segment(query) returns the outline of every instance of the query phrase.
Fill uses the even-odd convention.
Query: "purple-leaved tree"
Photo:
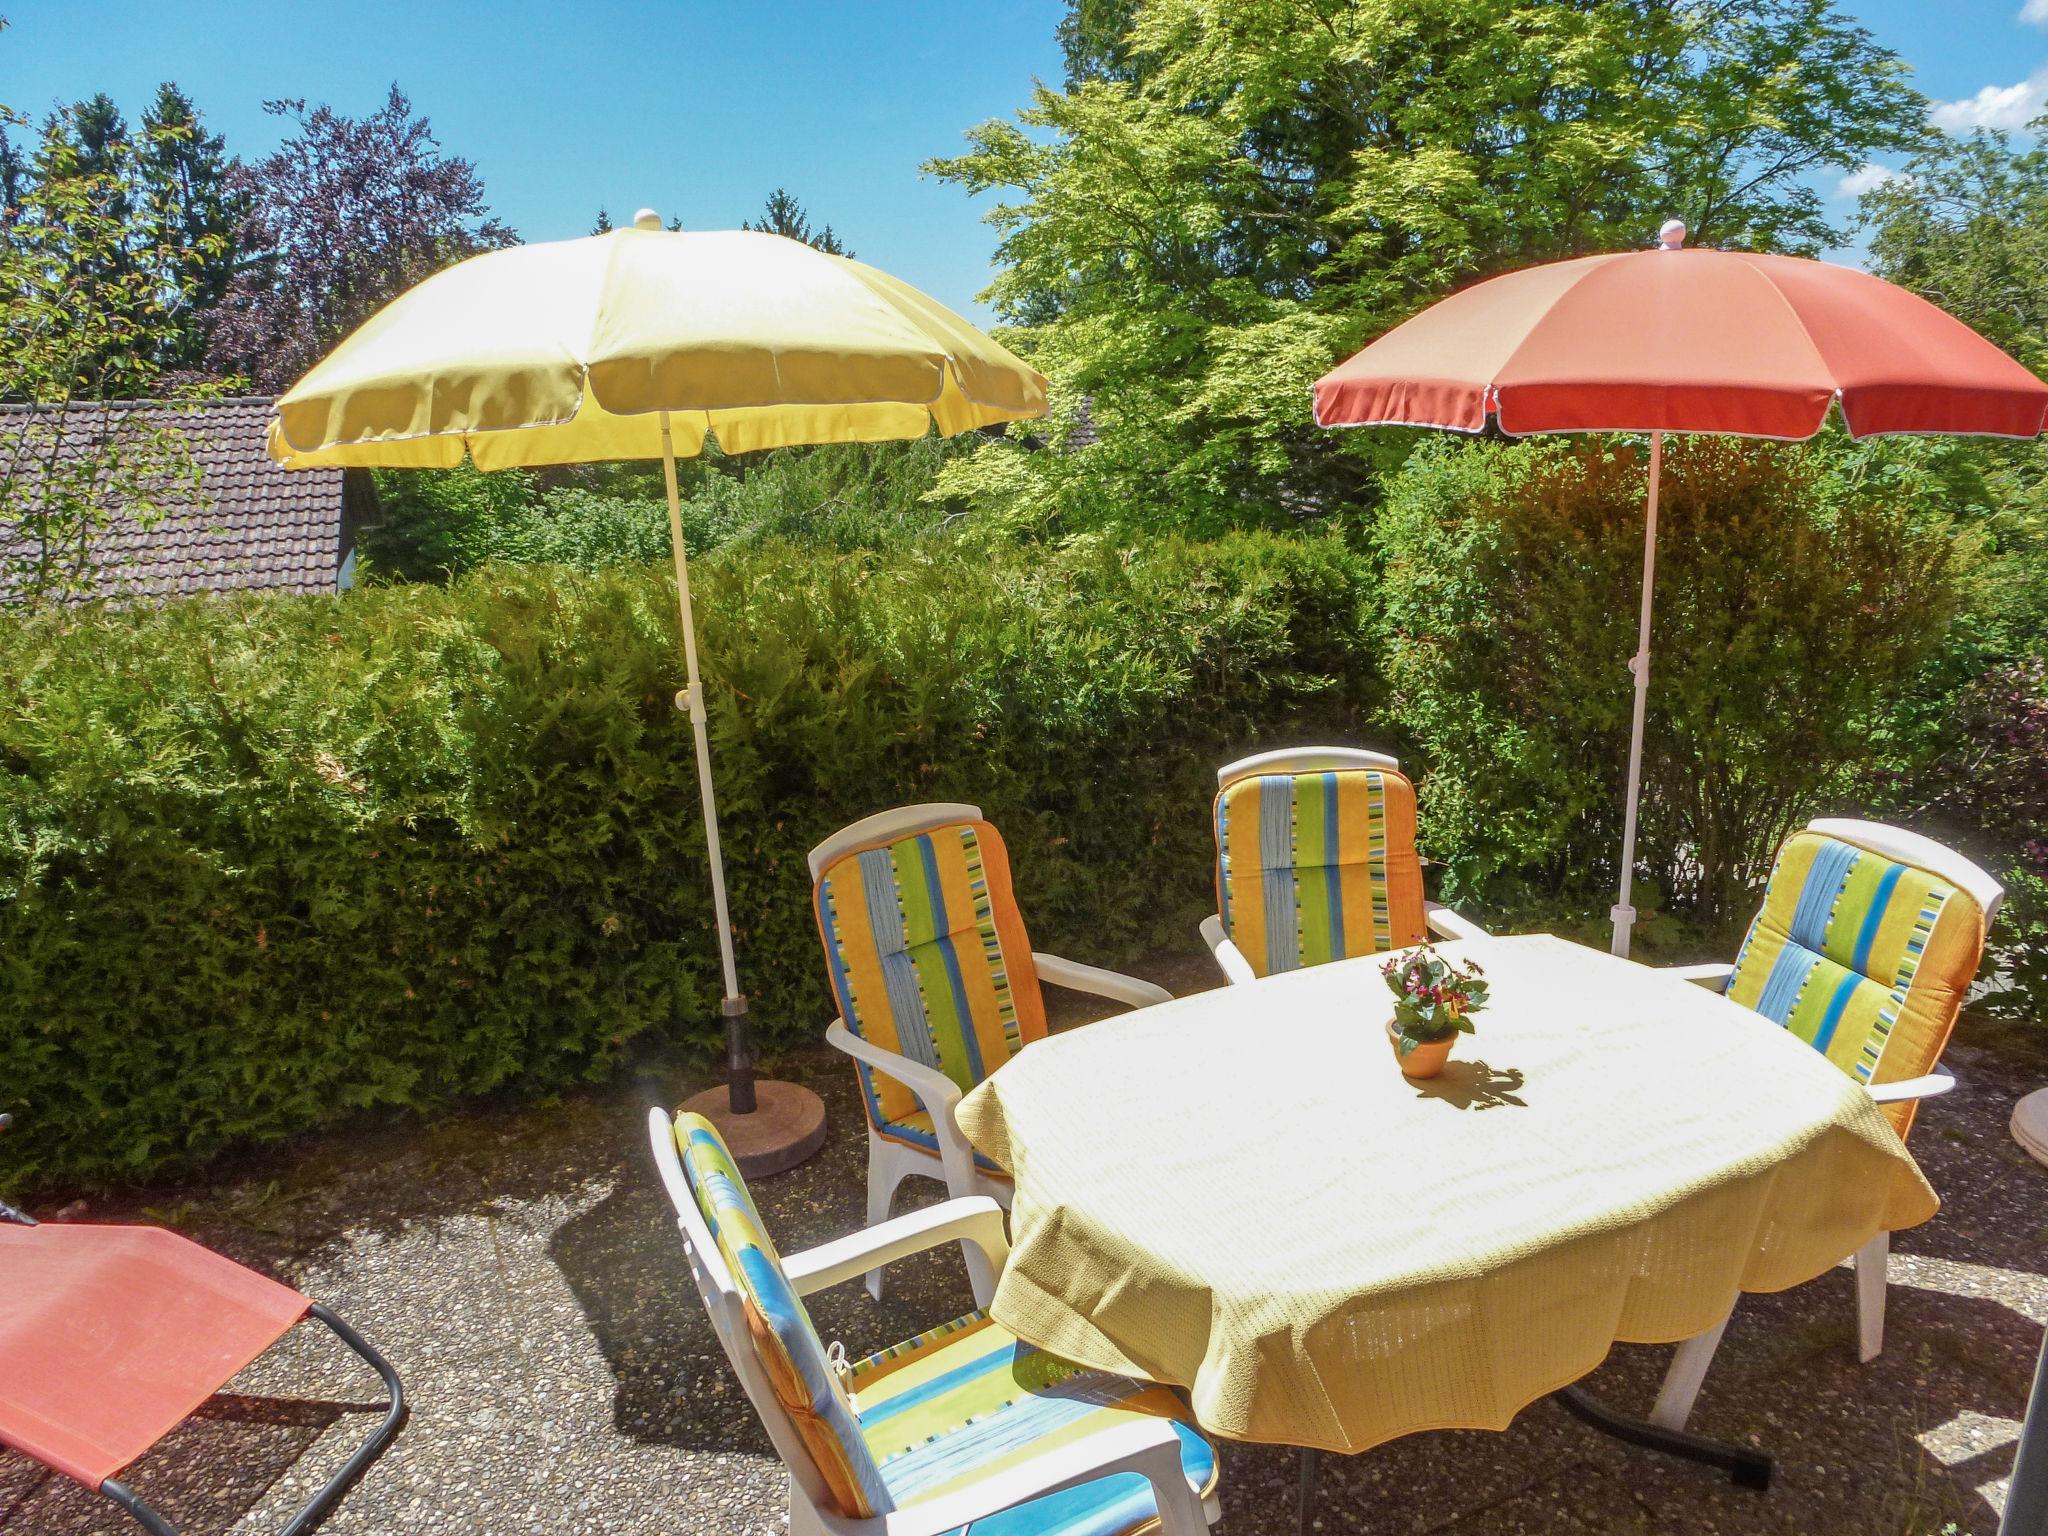
[[[361,119],[346,118],[324,105],[308,111],[303,100],[266,102],[266,111],[296,119],[299,130],[266,159],[238,172],[249,207],[237,242],[244,257],[215,316],[207,360],[218,371],[245,373],[262,390],[281,390],[297,379],[332,345],[390,299],[435,271],[478,252],[518,243],[518,235],[488,213],[482,180],[471,160],[443,154],[429,124],[394,83],[384,107]]]

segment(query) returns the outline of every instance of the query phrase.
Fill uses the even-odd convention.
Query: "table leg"
[[[1552,1394],[1553,1398],[1572,1415],[1603,1433],[1628,1443],[1725,1470],[1736,1485],[1760,1491],[1768,1490],[1773,1468],[1772,1458],[1763,1452],[1627,1416],[1607,1407],[1578,1386],[1569,1386]]]
[[[1297,1536],[1309,1536],[1314,1495],[1319,1465],[1319,1451],[1311,1447],[1301,1447],[1299,1451],[1298,1503],[1297,1516]]]

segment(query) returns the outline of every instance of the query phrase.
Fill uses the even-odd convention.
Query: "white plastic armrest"
[[[940,1536],[996,1513],[1113,1474],[1129,1472],[1144,1476],[1151,1485],[1160,1518],[1160,1536],[1205,1536],[1207,1525],[1199,1495],[1187,1480],[1182,1464],[1179,1438],[1170,1419],[1150,1418],[1123,1424],[1051,1450],[961,1490],[875,1519],[855,1520],[820,1511],[820,1523],[835,1536]]]
[[[1723,990],[1734,968],[1731,962],[1706,962],[1704,963],[1660,968],[1664,974],[1718,991]]]
[[[1056,985],[1122,1002],[1134,1009],[1172,1000],[1172,994],[1165,989],[1142,979],[1035,951],[1032,958],[1037,975],[1042,980]]]
[[[784,1258],[782,1267],[798,1295],[806,1295],[863,1275],[895,1260],[954,1241],[973,1242],[986,1255],[992,1272],[1000,1275],[1008,1259],[1009,1246],[1000,1207],[985,1195],[949,1199]]]
[[[1957,1085],[1954,1075],[1938,1064],[1931,1073],[1918,1077],[1865,1086],[1873,1101],[1884,1103],[1919,1100],[1933,1097],[1949,1092]]]
[[[1212,914],[1203,919],[1200,925],[1200,932],[1227,981],[1233,984],[1241,984],[1256,980],[1256,974],[1245,957],[1232,940],[1225,935],[1219,916]]]
[[[1488,932],[1439,902],[1425,901],[1426,924],[1438,935],[1452,939],[1483,939],[1489,937]]]
[[[825,1033],[827,1041],[837,1049],[900,1081],[910,1088],[933,1119],[935,1125],[952,1125],[951,1106],[964,1096],[959,1085],[937,1069],[872,1043],[854,1034],[842,1020],[834,1020]]]

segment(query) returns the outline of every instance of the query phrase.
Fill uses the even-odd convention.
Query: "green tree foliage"
[[[212,312],[222,304],[238,259],[237,232],[248,211],[248,195],[237,179],[222,136],[207,133],[193,101],[172,82],[164,82],[144,116],[139,169],[152,206],[153,242],[158,248],[190,253],[182,300],[162,339],[165,367],[192,373],[204,368]]]
[[[2004,133],[1980,131],[1965,139],[1942,138],[1861,199],[1862,220],[1870,236],[1870,265],[1879,275],[1920,293],[1995,342],[2037,373],[2048,370],[2048,149],[2032,138],[2018,143]],[[2041,443],[1980,440],[1935,449],[1951,466],[1954,502],[1984,508],[1979,520],[1994,558],[1985,570],[1976,628],[1957,636],[1951,668],[1976,665],[1948,679],[1947,700],[1980,669],[2041,655],[2048,644],[2048,449]],[[1969,726],[1942,717],[1946,735]]]
[[[544,1093],[612,1073],[633,1043],[708,1046],[719,1037],[717,964],[688,729],[669,702],[680,683],[672,575],[658,565],[583,576],[554,567],[495,567],[447,586],[407,585],[320,599],[221,598],[122,610],[91,607],[0,628],[0,1109],[23,1112],[0,1177],[15,1182],[126,1176],[386,1106],[422,1107],[513,1086]],[[831,1011],[803,853],[836,826],[904,800],[973,799],[1004,829],[1036,942],[1105,961],[1188,936],[1211,901],[1209,805],[1215,763],[1250,749],[1355,730],[1368,572],[1336,541],[1240,536],[1210,547],[1172,540],[1044,554],[933,546],[844,557],[773,539],[712,557],[697,574],[703,653],[739,954],[758,1025],[778,1040],[812,1040]]]
[[[1054,385],[1069,419],[1086,399],[1100,440],[1074,461],[1010,461],[992,449],[982,475],[956,470],[948,490],[1016,500],[1040,517],[1085,521],[1165,515],[1195,526],[1284,517],[1358,495],[1384,438],[1341,446],[1309,424],[1308,384],[1343,355],[1455,286],[1524,263],[1646,243],[1665,216],[1684,217],[1704,242],[1806,252],[1837,238],[1808,177],[1919,142],[1923,107],[1895,59],[1823,0],[1764,0],[1746,5],[1598,0],[1419,0],[1403,5],[1357,5],[1328,0],[1100,0],[1077,6],[1063,31],[1072,77],[1064,89],[1041,88],[1017,120],[975,128],[967,152],[929,167],[971,193],[993,192],[1002,267],[989,295]]]
[[[196,469],[176,429],[107,402],[152,393],[161,375],[160,335],[190,283],[192,252],[156,241],[157,203],[142,175],[134,144],[101,114],[88,130],[70,112],[51,117],[23,185],[0,228],[0,294],[8,313],[0,344],[0,445],[0,593],[7,602],[35,605],[93,595],[94,550],[109,528],[125,520],[147,525],[169,507],[199,500]],[[20,121],[0,107],[0,120]]]
[[[796,198],[785,189],[778,187],[769,194],[758,223],[742,221],[741,229],[776,234],[807,244],[824,253],[852,257],[855,253],[843,245],[829,223],[814,231],[807,212]]]
[[[134,132],[115,102],[104,92],[48,115],[43,128],[42,174],[86,179],[95,186],[101,215],[123,227],[122,239],[100,251],[87,251],[82,242],[73,259],[87,267],[78,274],[111,295],[145,272],[163,280],[141,321],[155,330],[159,365],[185,379],[203,364],[207,314],[221,302],[235,261],[235,229],[246,208],[230,184],[231,165],[221,136],[206,134],[194,103],[171,82],[164,83]],[[0,128],[0,207],[17,208],[28,200],[39,172]],[[53,143],[66,147],[61,156],[46,152]]]
[[[2032,140],[2017,148],[2007,133],[1980,129],[1965,139],[1942,137],[1859,200],[1862,221],[1870,236],[1870,267],[1880,275],[1922,294],[2002,347],[2038,373],[2048,369],[2048,253],[2040,236],[2048,227],[2048,149]]]
[[[1639,906],[1672,908],[1719,935],[1746,916],[1778,840],[1805,815],[1855,789],[1880,758],[1881,726],[1955,616],[1969,554],[1929,486],[1886,473],[1883,446],[1825,452],[1693,437],[1666,445],[1639,851]],[[1603,914],[1612,894],[1621,830],[1641,565],[1645,463],[1636,446],[1542,440],[1511,446],[1434,440],[1390,482],[1382,521],[1389,709],[1423,752],[1426,846],[1449,863],[1457,892],[1510,909]]]

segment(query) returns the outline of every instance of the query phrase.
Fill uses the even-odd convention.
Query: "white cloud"
[[[2024,23],[2039,25],[2048,25],[2048,0],[2025,0],[2017,18]]]
[[[2019,130],[2048,109],[2048,69],[2044,69],[2011,86],[1986,85],[1971,97],[1933,104],[1929,117],[1936,127],[1958,135],[1976,128]],[[2030,12],[2037,4],[2048,19],[2048,0],[2029,0]]]
[[[1845,199],[1856,198],[1896,178],[1900,173],[1875,162],[1867,162],[1858,169],[1843,176],[1836,185],[1834,196]],[[2048,0],[2039,0],[2044,6],[2048,6]]]

